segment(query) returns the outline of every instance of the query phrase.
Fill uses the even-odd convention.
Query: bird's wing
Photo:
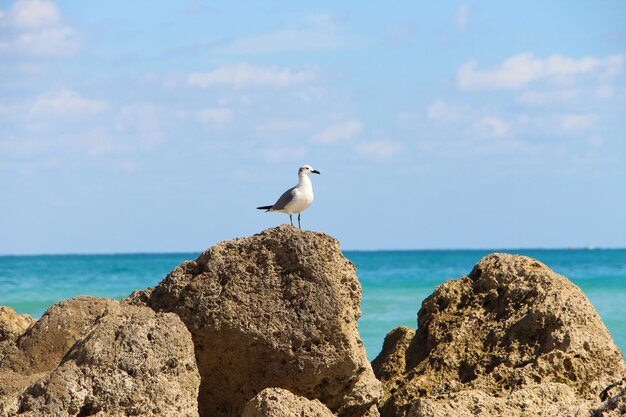
[[[287,204],[291,202],[293,199],[295,195],[295,191],[296,187],[293,187],[286,191],[285,191],[272,207],[272,210],[281,210],[285,208]]]

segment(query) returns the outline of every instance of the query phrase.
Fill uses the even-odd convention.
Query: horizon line
[[[506,247],[450,248],[399,248],[367,249],[347,249],[341,248],[341,252],[416,252],[461,251],[490,251],[494,252],[503,251],[531,251],[535,250],[544,251],[559,250],[570,251],[619,250],[626,250],[626,247],[620,247],[587,245],[585,246],[543,247],[534,246],[522,247]],[[198,251],[194,250],[154,251],[131,251],[125,252],[121,251],[101,252],[50,252],[28,253],[1,253],[0,257],[26,257],[49,256],[107,256],[150,255],[168,255],[202,253],[210,248]]]

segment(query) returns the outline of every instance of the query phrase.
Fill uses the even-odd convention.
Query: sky
[[[254,207],[271,204],[297,181],[297,167],[307,163],[322,172],[313,179],[315,202],[302,215],[303,228],[328,233],[339,240],[343,249],[442,249],[453,248],[626,247],[626,5],[625,1],[421,2],[412,1],[376,2],[106,1],[0,0],[0,254],[95,253],[201,251],[220,241],[250,235],[289,221],[287,214],[258,212]]]

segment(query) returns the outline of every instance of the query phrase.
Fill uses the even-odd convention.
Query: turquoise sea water
[[[9,305],[20,313],[28,313],[37,318],[51,305],[61,300],[80,295],[90,295],[122,299],[134,290],[156,285],[172,269],[184,260],[197,258],[198,254],[190,253],[170,254],[71,255],[21,256],[0,256],[0,305]],[[379,352],[385,335],[400,324],[415,328],[417,315],[423,299],[433,292],[435,287],[446,280],[468,274],[480,258],[493,251],[466,250],[439,251],[348,251],[344,253],[355,265],[363,288],[362,317],[359,322],[359,330],[371,361]],[[568,277],[582,289],[595,307],[620,348],[626,352],[626,250],[517,250],[508,252],[530,256],[543,262],[556,272]]]

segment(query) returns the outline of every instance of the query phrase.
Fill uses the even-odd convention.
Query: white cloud
[[[32,115],[57,117],[61,116],[70,118],[103,112],[107,105],[106,101],[89,99],[82,96],[78,93],[65,88],[56,91],[46,93],[38,97],[30,109]]]
[[[79,34],[76,30],[69,26],[61,24],[61,16],[55,4],[47,0],[18,0],[10,11],[0,13],[0,26],[10,29],[4,39],[0,41],[0,53],[8,53],[21,55],[42,56],[66,56],[75,54],[81,48],[81,42]]]
[[[583,92],[580,90],[568,90],[546,91],[538,91],[528,90],[530,91],[525,91],[516,97],[516,101],[523,104],[533,106],[541,106],[550,103],[568,101],[578,96]]]
[[[262,67],[245,64],[240,64],[235,66],[219,68],[213,71],[209,72],[192,73],[188,75],[187,80],[190,85],[200,87],[208,87],[220,84],[228,84],[236,87],[251,86],[286,86],[310,80],[314,78],[314,73],[309,70],[296,70],[288,68]]]
[[[351,139],[362,131],[362,127],[361,123],[355,120],[349,120],[347,121],[334,124],[319,132],[312,137],[313,142],[327,144],[342,141],[346,141]]]
[[[231,121],[233,117],[233,111],[228,108],[206,108],[198,111],[197,114],[198,119],[203,123],[210,124],[223,124]]]
[[[310,123],[305,121],[289,120],[270,120],[261,124],[256,127],[257,131],[263,133],[273,133],[306,129],[310,127]]]
[[[530,83],[540,80],[558,79],[592,73],[601,78],[614,76],[622,71],[625,55],[614,55],[601,59],[590,57],[575,59],[556,54],[542,60],[534,57],[533,53],[528,52],[516,55],[505,60],[498,68],[489,70],[477,70],[477,61],[471,60],[462,65],[457,72],[457,80],[460,87],[465,90],[496,90],[519,89]]]
[[[447,107],[446,103],[442,100],[436,100],[430,105],[427,111],[427,114],[430,119],[438,119],[444,117],[447,113]]]
[[[17,0],[13,5],[10,11],[0,13],[0,23],[9,26],[20,29],[36,29],[57,24],[60,20],[60,14],[54,2],[46,0]]]
[[[401,150],[402,146],[398,143],[386,140],[375,141],[367,142],[359,144],[355,148],[358,154],[374,159],[379,160],[387,160],[391,158],[395,155]]]
[[[515,100],[519,103],[531,106],[542,106],[550,104],[559,103],[570,102],[575,99],[582,100],[603,100],[613,98],[616,93],[615,88],[610,85],[601,85],[596,87],[588,88],[553,90],[548,90],[544,91],[538,90],[531,90],[525,91],[516,96]]]
[[[534,114],[521,114],[514,120],[502,123],[508,129],[505,133],[507,137],[516,135],[522,137],[529,134],[532,136],[540,135],[546,138],[553,138],[559,136],[570,137],[588,133],[596,125],[602,116],[598,114],[590,112],[586,113],[552,113],[542,112]],[[483,133],[487,129],[487,125],[483,124]],[[478,121],[473,127],[479,128]],[[494,132],[495,137],[495,128],[491,128]]]
[[[297,91],[292,92],[293,96],[306,103],[311,103],[320,102],[328,99],[331,95],[331,91],[326,87],[318,85],[310,85],[303,88],[299,88]]]
[[[462,30],[466,29],[467,25],[468,25],[469,21],[470,14],[473,8],[472,4],[462,4],[458,6],[455,12],[455,19],[457,27]]]
[[[560,127],[564,130],[581,130],[586,129],[592,126],[599,118],[598,114],[593,114],[564,114],[557,117],[558,122]]]
[[[56,28],[51,28],[39,31],[22,33],[8,42],[0,45],[0,51],[39,56],[66,56],[75,54],[81,48],[81,42],[78,33],[73,29],[69,27],[60,27]]]
[[[443,100],[439,99],[432,102],[429,106],[427,110],[427,115],[429,119],[436,120],[450,123],[459,121],[461,115],[459,109]]]
[[[473,127],[478,130],[494,136],[502,136],[509,132],[510,126],[499,118],[489,115],[483,117],[479,120],[474,123]]]
[[[225,52],[249,55],[252,54],[264,54],[291,51],[303,51],[335,49],[346,43],[338,33],[337,19],[332,16],[325,14],[319,14],[307,17],[301,28],[286,29],[265,33],[255,35],[234,40],[225,47]]]

